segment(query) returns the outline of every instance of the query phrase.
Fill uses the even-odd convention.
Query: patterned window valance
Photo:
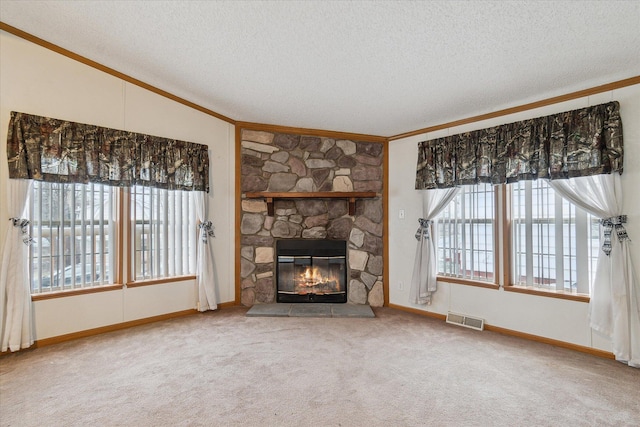
[[[114,186],[126,186],[141,185],[173,190],[209,191],[209,162],[207,146],[194,143],[49,118],[12,111],[8,130],[7,151],[10,178],[67,183],[99,183]]]
[[[616,172],[623,173],[623,149],[622,124],[617,101],[586,108],[445,137],[418,143],[416,189],[446,188],[461,185],[483,183],[499,184],[540,178],[559,179]]]

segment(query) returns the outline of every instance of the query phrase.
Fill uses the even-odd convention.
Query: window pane
[[[494,262],[494,191],[491,185],[485,184],[461,187],[458,194],[436,219],[438,274],[448,276],[493,282],[495,277]]]
[[[131,195],[132,234],[134,250],[132,256],[135,280],[143,280],[163,278],[195,274],[196,246],[197,231],[194,198],[193,193],[186,191],[173,191],[140,186],[134,186]]]
[[[587,293],[594,274],[599,245],[598,226],[597,219],[562,198],[543,180],[513,183],[509,185],[512,193],[512,279],[514,284],[552,290]]]
[[[113,283],[114,249],[115,223],[113,210],[115,193],[111,187],[95,184],[63,184],[34,181],[30,204],[30,233],[35,242],[29,247],[29,258],[32,292],[37,293],[84,288]]]

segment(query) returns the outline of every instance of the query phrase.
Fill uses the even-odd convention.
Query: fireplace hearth
[[[338,240],[290,239],[276,240],[276,286],[277,290],[276,299],[278,303],[347,303],[347,267],[346,258],[347,250],[346,241]]]

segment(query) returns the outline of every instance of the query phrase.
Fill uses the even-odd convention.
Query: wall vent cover
[[[482,331],[484,327],[484,319],[476,318],[464,315],[448,312],[447,315],[446,322],[449,323],[469,328]]]

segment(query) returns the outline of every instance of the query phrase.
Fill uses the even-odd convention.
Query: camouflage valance
[[[416,182],[416,189],[446,188],[461,185],[481,183],[499,184],[540,178],[559,179],[616,172],[623,173],[623,147],[622,128],[618,101],[581,109],[440,138],[419,143]]]
[[[172,190],[209,191],[209,162],[207,146],[200,144],[55,119],[12,111],[8,130],[7,151],[10,178],[25,179],[65,183],[99,183],[114,186],[126,186],[141,185]]]

